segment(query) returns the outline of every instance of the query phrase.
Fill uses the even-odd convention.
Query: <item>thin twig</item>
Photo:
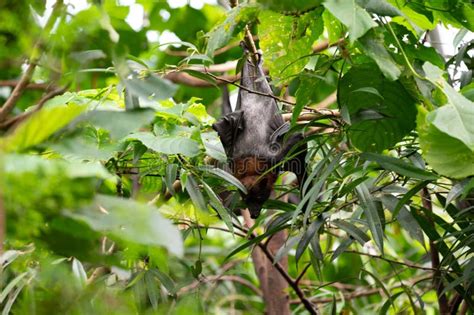
[[[353,250],[346,250],[345,253],[351,253],[359,255],[361,255],[373,258],[383,260],[390,263],[401,265],[411,268],[416,269],[435,272],[440,271],[439,269],[430,267],[426,267],[418,265],[413,263],[407,262],[403,262],[387,258],[380,255],[376,255],[357,251]],[[446,270],[441,270],[444,272],[449,272]]]

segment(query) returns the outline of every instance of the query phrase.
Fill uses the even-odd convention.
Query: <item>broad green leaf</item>
[[[367,160],[376,162],[382,167],[387,170],[393,171],[401,175],[413,178],[424,180],[436,180],[438,177],[434,174],[426,171],[400,159],[388,156],[376,154],[377,153],[366,153],[368,152],[360,154],[362,158]]]
[[[3,147],[6,152],[18,151],[22,151],[32,146],[37,145],[43,142],[56,132],[63,128],[87,109],[87,105],[78,105],[71,102],[67,105],[51,107],[45,107],[39,111],[33,114],[17,128],[16,128],[14,132],[3,139],[0,139],[0,148]]]
[[[227,161],[227,157],[221,141],[220,140],[216,132],[212,131],[213,132],[201,132],[201,138],[204,145],[206,151],[206,155],[207,155],[215,159],[220,162],[225,162]]]
[[[374,60],[379,68],[385,76],[387,78],[392,81],[397,80],[401,73],[401,71],[398,65],[387,50],[384,45],[383,37],[382,33],[379,33],[374,30],[371,30],[366,34],[358,40],[362,47],[364,52],[371,58]]]
[[[474,152],[460,140],[450,136],[436,128],[427,118],[428,112],[423,108],[419,107],[417,130],[419,135],[420,146],[422,150],[422,155],[431,167],[437,172],[442,175],[454,178],[463,178],[474,175]]]
[[[86,223],[94,230],[108,234],[114,239],[123,240],[134,243],[153,246],[163,246],[170,252],[179,257],[183,256],[184,248],[180,232],[172,223],[161,215],[158,209],[153,206],[140,203],[133,200],[102,195],[98,195],[93,204],[76,212],[66,211],[65,215]]]
[[[149,72],[143,74],[136,70],[132,70],[124,59],[120,58],[115,59],[117,73],[130,94],[144,99],[157,101],[171,98],[175,93],[178,87],[166,79],[164,79]]]
[[[182,154],[191,157],[196,156],[199,152],[199,144],[193,140],[188,137],[180,136],[156,136],[150,132],[138,132],[132,134],[127,137],[127,139],[133,139],[137,140],[141,142],[147,147],[157,152],[168,154]]]
[[[230,11],[227,15],[227,17],[224,22],[215,26],[208,34],[209,39],[208,42],[206,53],[208,56],[212,56],[216,50],[224,46],[230,41],[232,37],[238,34],[247,24],[256,19],[259,10],[257,6],[249,4],[245,4],[237,6]]]
[[[356,189],[360,202],[365,214],[368,225],[376,244],[381,252],[384,253],[383,246],[383,239],[384,235],[383,230],[382,219],[380,216],[374,201],[365,183],[361,183]]]
[[[71,178],[79,178],[96,177],[104,179],[110,179],[112,176],[103,165],[97,162],[91,163],[68,162],[58,159],[49,159],[41,158],[40,156],[30,155],[9,154],[4,156],[4,169],[6,173],[17,174],[26,173],[41,172],[47,175],[51,175],[60,173]]]
[[[336,220],[331,222],[332,223],[346,232],[353,238],[357,241],[362,245],[363,245],[370,240],[369,236],[360,229],[354,225],[346,221],[340,220]]]
[[[390,17],[401,15],[403,14],[395,7],[388,3],[384,0],[356,0],[356,2],[360,7],[364,8],[369,12],[384,16],[392,16]]]
[[[425,63],[423,68],[429,79],[441,85],[447,98],[447,104],[429,113],[426,118],[428,122],[444,133],[463,142],[470,150],[474,152],[474,103],[455,90],[439,75],[441,72],[430,63]]]
[[[355,147],[363,151],[378,152],[391,147],[398,142],[415,127],[416,110],[415,101],[399,81],[391,82],[385,78],[374,63],[353,66],[343,77],[340,82],[338,101],[342,111],[347,112],[350,118],[351,125],[348,129],[349,138]],[[373,93],[374,89],[379,93]]]
[[[304,12],[308,10],[313,9],[320,5],[324,0],[257,0],[265,7],[275,11],[287,13],[291,12],[292,13],[297,13]]]
[[[148,109],[134,109],[136,110],[120,111],[107,111],[97,110],[88,112],[85,118],[87,120],[95,126],[109,131],[111,138],[116,139],[120,139],[146,125],[152,122],[155,117],[154,110]]]
[[[263,51],[264,60],[270,71],[273,80],[278,81],[283,81],[291,79],[296,75],[300,74],[312,55],[313,51],[312,46],[322,33],[324,28],[321,8],[308,12],[295,20],[293,16],[288,16],[272,11],[263,11],[259,16],[259,32],[260,46]]]
[[[349,34],[349,38],[353,41],[359,38],[365,34],[368,30],[378,25],[375,23],[367,12],[356,4],[355,0],[324,0],[324,6],[348,28]]]

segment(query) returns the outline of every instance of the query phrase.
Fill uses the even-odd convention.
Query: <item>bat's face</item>
[[[248,193],[244,196],[244,200],[250,212],[251,217],[255,219],[258,217],[261,211],[262,207],[266,200],[268,200],[273,189],[273,185],[276,179],[276,175],[271,173],[263,177],[257,176],[249,176],[242,179],[242,183],[246,186]]]

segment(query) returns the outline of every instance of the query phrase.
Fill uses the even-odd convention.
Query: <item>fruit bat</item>
[[[306,144],[299,143],[303,136],[299,134],[289,134],[289,124],[285,123],[275,100],[272,96],[272,91],[263,71],[261,53],[257,53],[257,65],[252,61],[244,44],[244,61],[241,74],[241,79],[237,104],[235,110],[227,113],[213,125],[213,129],[217,131],[226,153],[230,170],[233,174],[247,188],[247,194],[242,196],[245,203],[249,209],[252,218],[258,217],[265,201],[269,198],[278,175],[281,170],[286,170],[295,172],[301,185],[305,172],[305,166]],[[293,158],[285,160],[285,156],[290,152]]]

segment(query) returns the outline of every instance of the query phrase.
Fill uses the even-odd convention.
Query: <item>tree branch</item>
[[[0,123],[0,129],[8,129],[12,126],[24,120],[33,114],[41,109],[47,101],[56,96],[63,94],[67,89],[67,87],[62,87],[64,88],[59,88],[55,90],[51,91],[41,98],[36,106],[31,110],[27,112],[25,112],[17,116],[11,118],[2,123]]]
[[[36,66],[41,56],[40,50],[42,39],[40,38],[33,47],[33,51],[31,56],[26,70],[23,74],[9,97],[4,104],[0,109],[0,122],[4,121],[13,109],[15,107],[16,103],[23,93],[24,90],[28,85],[33,75]],[[61,0],[58,0],[53,7],[53,11],[50,16],[48,20],[44,29],[47,33],[51,29],[55,21],[55,18],[60,8],[62,7],[63,3]]]
[[[311,303],[305,296],[301,289],[298,285],[281,265],[279,262],[275,262],[274,266],[282,276],[288,283],[292,288],[302,303],[310,314],[317,314],[317,311]],[[274,258],[273,256],[265,245],[259,242],[256,245],[258,246],[269,260],[270,262],[274,263]],[[242,213],[247,226],[251,227],[253,225],[253,221],[250,217],[250,214],[246,208]],[[257,236],[253,233],[249,235],[251,239],[255,238]],[[249,232],[244,229],[244,232],[248,233]],[[238,229],[242,229],[241,227],[237,227]]]
[[[36,90],[51,90],[56,88],[52,85],[53,84],[48,83],[29,83],[24,87],[25,89]],[[5,87],[15,87],[19,84],[19,80],[0,80],[0,86]]]

